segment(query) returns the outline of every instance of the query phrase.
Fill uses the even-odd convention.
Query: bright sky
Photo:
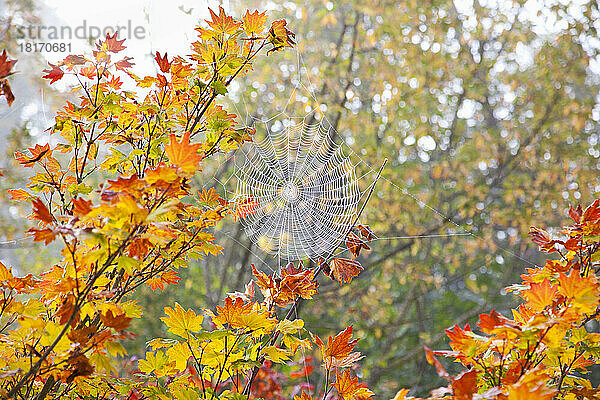
[[[67,26],[74,30],[80,27],[80,33],[85,20],[88,33],[94,27],[100,28],[120,26],[130,27],[129,31],[132,36],[125,41],[127,49],[118,55],[130,56],[134,58],[136,64],[135,71],[137,75],[154,73],[154,66],[150,54],[158,50],[162,53],[167,49],[170,56],[189,53],[189,44],[196,39],[194,28],[200,19],[205,19],[208,7],[217,8],[219,1],[177,0],[173,1],[157,0],[104,0],[96,2],[83,2],[79,0],[43,0],[50,11],[47,16],[42,16],[45,24],[59,28]],[[72,47],[70,54],[80,54],[89,52],[89,47],[84,39],[66,39],[62,42],[70,42]],[[70,52],[43,52],[46,59],[51,62],[59,61]],[[61,43],[60,39],[51,42]],[[119,35],[120,39],[128,36]]]

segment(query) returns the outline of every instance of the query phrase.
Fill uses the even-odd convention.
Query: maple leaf
[[[38,229],[32,228],[27,231],[27,232],[32,233],[34,237],[34,242],[41,242],[43,241],[46,245],[52,242],[55,238],[57,234],[56,232],[55,232],[51,229],[45,228],[47,229]]]
[[[426,354],[426,358],[427,362],[435,367],[436,371],[440,377],[447,379],[450,379],[450,375],[448,374],[443,366],[440,362],[435,356],[433,351],[431,351],[427,346],[423,346]]]
[[[321,348],[323,355],[323,360],[327,369],[335,366],[340,367],[345,367],[350,366],[355,362],[364,357],[357,352],[352,352],[358,341],[358,339],[352,339],[353,331],[353,326],[348,326],[344,331],[340,332],[334,337],[329,336],[327,345],[325,345],[318,339],[317,343]]]
[[[493,332],[497,327],[506,326],[504,325],[512,326],[514,325],[511,320],[505,317],[494,310],[490,310],[492,311],[488,314],[480,314],[479,317],[480,321],[477,325],[482,331],[489,334]]]
[[[249,10],[247,10],[245,16],[244,14],[243,20],[244,30],[248,36],[252,36],[253,33],[259,34],[263,31],[265,24],[267,20],[267,16],[265,12],[260,13],[256,9],[251,15]]]
[[[358,224],[357,227],[362,237],[368,242],[369,242],[377,238],[377,237],[368,225],[366,225]]]
[[[27,156],[20,152],[15,152],[15,158],[19,163],[25,167],[33,167],[34,164],[39,161],[46,157],[50,156],[52,152],[48,143],[43,146],[37,144],[32,148],[28,149],[32,156]]]
[[[231,327],[239,326],[238,321],[239,314],[251,312],[253,303],[249,302],[245,303],[243,299],[239,297],[235,298],[235,300],[230,297],[226,297],[224,306],[217,306],[217,316],[213,316],[212,319],[214,323],[221,327],[228,323]]]
[[[161,72],[166,73],[170,72],[171,63],[169,62],[168,61],[167,57],[167,53],[165,52],[164,56],[161,57],[160,53],[157,51],[154,58],[158,65]]]
[[[556,251],[555,249],[555,245],[557,241],[551,239],[549,233],[544,230],[532,226],[530,228],[529,235],[534,243],[538,244],[540,250],[548,253],[552,253]]]
[[[10,70],[18,60],[9,60],[5,49],[0,55],[0,96],[4,96],[7,101],[9,106],[14,102],[15,97],[11,89],[9,82],[6,78],[11,75],[15,73]]]
[[[64,73],[60,67],[51,63],[47,63],[50,65],[51,69],[45,69],[42,71],[46,73],[46,75],[42,76],[42,78],[51,80],[50,81],[50,85],[51,84],[61,79],[64,75]]]
[[[188,334],[198,332],[202,329],[203,315],[198,315],[191,309],[185,310],[177,301],[175,304],[175,308],[165,307],[164,311],[167,316],[159,318],[165,323],[165,325],[169,328],[168,331],[184,338],[189,339],[190,335]]]
[[[14,60],[8,60],[8,57],[5,49],[0,55],[0,79],[3,79],[15,73],[10,71],[14,65],[17,61],[16,59]]]
[[[580,222],[583,223],[594,222],[600,219],[600,200],[597,199],[583,211]]]
[[[75,357],[70,357],[68,360],[68,368],[61,372],[61,379],[65,381],[66,383],[70,383],[78,377],[83,377],[91,375],[94,371],[94,367],[90,363],[88,358],[84,354],[80,354]]]
[[[92,202],[88,200],[86,200],[82,198],[75,198],[72,200],[73,208],[73,213],[77,215],[83,216],[87,214],[91,211],[92,207]]]
[[[125,71],[134,65],[136,64],[132,62],[129,61],[133,59],[132,57],[125,57],[121,60],[116,62],[115,65],[116,69],[118,70]]]
[[[332,258],[329,264],[329,270],[325,269],[324,268],[324,272],[332,279],[337,280],[341,284],[350,283],[352,280],[352,278],[358,276],[363,269],[364,269],[358,261],[342,258]]]
[[[105,326],[115,329],[117,331],[122,331],[126,329],[129,325],[132,319],[133,318],[127,317],[125,313],[117,314],[113,314],[112,310],[108,310],[107,312],[100,315],[100,319]]]
[[[267,51],[267,55],[275,51],[281,50],[286,47],[293,47],[295,44],[294,37],[295,39],[295,34],[286,28],[287,23],[286,20],[282,19],[273,22],[271,27],[268,33],[268,38],[269,42],[273,45],[273,48]]]
[[[349,232],[346,238],[345,244],[354,257],[359,257],[361,249],[370,250],[370,247],[362,239],[352,232]]]
[[[146,282],[147,286],[148,286],[153,290],[160,288],[160,290],[163,290],[165,284],[178,284],[178,281],[181,279],[175,270],[170,269],[159,274],[153,277]],[[130,248],[130,256],[140,255]]]
[[[234,214],[236,221],[238,218],[242,219],[246,219],[248,215],[251,215],[256,213],[259,206],[258,201],[251,195],[247,196],[237,200]]]
[[[521,292],[521,296],[527,301],[526,306],[530,307],[534,311],[540,311],[547,306],[552,305],[555,298],[558,293],[558,288],[550,283],[549,279],[545,279],[543,282],[531,284],[529,289]]]
[[[568,213],[569,217],[577,224],[580,223],[583,212],[580,204],[575,208],[571,205],[570,205]]]
[[[312,396],[304,391],[302,391],[301,396],[294,395],[294,400],[312,400]]]
[[[166,376],[172,371],[174,362],[169,359],[164,352],[160,351],[155,352],[157,353],[147,352],[145,356],[145,359],[139,360],[138,365],[139,370],[143,373],[148,374],[154,373],[158,377]]]
[[[53,220],[51,214],[49,210],[46,206],[39,198],[32,199],[33,209],[33,217],[41,222],[45,225],[47,224],[51,224]]]
[[[0,79],[0,96],[4,96],[6,99],[9,106],[11,106],[15,99],[15,97],[12,91],[9,83],[7,79]],[[2,176],[1,173],[0,176]]]
[[[596,277],[593,275],[586,277],[582,277],[577,270],[571,270],[568,276],[559,272],[558,282],[559,282],[558,292],[567,298],[572,300],[575,309],[582,313],[589,313],[595,310],[599,302],[598,296],[599,294],[599,290]]]
[[[471,370],[462,372],[457,376],[452,379],[452,387],[454,398],[456,400],[473,400],[473,395],[477,390],[477,370],[473,369]]]
[[[186,176],[192,176],[198,169],[199,164],[203,157],[198,152],[202,144],[190,144],[190,132],[185,132],[180,142],[177,141],[177,137],[174,135],[170,135],[170,143],[164,147],[170,162],[180,168]]]
[[[343,372],[341,376],[336,371],[336,381],[333,385],[336,389],[341,397],[345,400],[349,400],[369,398],[375,395],[373,392],[367,388],[366,384],[362,383],[359,383],[358,377],[353,377],[348,369]]]
[[[127,47],[122,45],[125,40],[126,39],[118,40],[117,39],[118,32],[114,32],[112,38],[108,32],[106,35],[105,42],[101,42],[103,46],[98,46],[99,51],[101,48],[105,51],[109,51],[114,53],[118,53]]]
[[[234,18],[226,15],[224,9],[219,5],[219,13],[218,17],[209,7],[209,11],[211,15],[211,21],[207,20],[206,21],[211,28],[216,32],[220,34],[222,33],[227,34],[233,34],[242,24],[241,22],[237,22]]]
[[[77,65],[82,65],[86,63],[87,59],[84,57],[80,55],[68,55],[63,61],[63,65],[66,65],[70,67]]]
[[[199,193],[199,197],[201,202],[211,207],[215,206],[219,204],[220,196],[216,191],[214,187],[212,187],[207,191],[204,187]]]

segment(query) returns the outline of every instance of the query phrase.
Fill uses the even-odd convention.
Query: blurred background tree
[[[352,323],[366,357],[360,373],[380,398],[391,398],[398,387],[410,387],[422,394],[442,383],[425,361],[422,346],[445,347],[444,328],[473,321],[480,312],[492,308],[504,313],[516,300],[502,291],[528,266],[543,261],[526,237],[529,225],[560,226],[562,219],[541,221],[539,216],[558,215],[572,203],[587,203],[600,192],[598,177],[600,130],[598,31],[600,16],[597,2],[531,1],[335,1],[310,0],[278,2],[230,2],[228,7],[238,14],[247,8],[270,9],[270,14],[285,17],[295,34],[303,64],[300,79],[309,78],[316,100],[307,91],[296,93],[287,108],[288,115],[304,115],[307,107],[319,107],[349,146],[375,169],[386,156],[390,160],[362,218],[382,238],[472,231],[473,235],[374,241],[371,252],[361,258],[366,270],[348,287],[323,279],[319,296],[301,307],[302,316],[318,334],[331,334]],[[213,307],[229,292],[241,290],[250,277],[250,263],[260,266],[267,257],[246,238],[240,225],[230,219],[216,232],[226,256],[209,259],[183,272],[181,286],[171,286],[161,294],[139,291],[148,318],[136,322],[138,337],[129,347],[131,354],[143,354],[145,339],[164,335],[159,319],[163,306],[176,300],[185,307]],[[280,112],[277,107],[288,102],[299,77],[296,54],[292,50],[256,64],[247,85],[230,90],[231,101],[244,117],[267,118]],[[207,166],[199,184],[223,190],[213,179],[231,175],[229,162]]]

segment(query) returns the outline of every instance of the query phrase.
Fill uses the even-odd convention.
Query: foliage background
[[[501,291],[529,265],[542,262],[526,235],[530,225],[559,226],[570,203],[588,203],[600,190],[598,175],[600,107],[598,103],[599,68],[597,31],[599,15],[597,2],[468,2],[412,1],[342,1],[230,2],[229,9],[240,13],[243,8],[269,8],[274,18],[285,17],[295,34],[319,102],[327,106],[326,113],[342,136],[353,139],[352,148],[375,167],[387,156],[390,160],[378,188],[362,218],[382,237],[442,233],[458,228],[444,216],[474,236],[376,241],[372,252],[361,260],[367,269],[351,285],[340,287],[337,283],[322,281],[320,296],[300,309],[303,318],[319,335],[329,335],[353,323],[365,357],[361,374],[380,398],[390,398],[399,387],[410,387],[422,394],[442,383],[426,361],[421,346],[445,347],[444,327],[474,321],[479,313],[492,308],[505,313],[517,300]],[[214,307],[229,292],[241,289],[250,278],[249,264],[262,256],[233,224],[218,228],[234,237],[220,236],[226,255],[187,269],[179,286],[170,285],[162,294],[139,291],[147,316],[132,329],[140,334],[128,347],[131,355],[143,354],[145,340],[165,334],[159,318],[164,305],[177,301],[185,307]],[[279,54],[257,63],[245,86],[232,93],[231,100],[241,111],[248,107],[257,117],[274,115],[273,105],[288,99],[293,85],[295,53]],[[10,170],[12,145],[22,148],[34,141],[33,127],[42,120],[38,114],[21,117],[4,124],[1,134],[7,153],[0,168]],[[24,211],[6,214],[8,200],[2,197],[2,241],[17,238]],[[42,10],[33,2],[15,1],[1,11],[38,19]],[[38,77],[44,59],[32,57],[30,69],[18,57],[21,83],[29,73]],[[36,252],[38,247],[15,251],[4,247],[0,257],[13,260]],[[199,183],[211,185],[213,175],[229,173],[215,166],[207,168]],[[306,103],[294,100],[290,114],[303,114]],[[7,176],[0,184],[13,187],[24,177]],[[3,36],[1,48],[16,49],[13,38]],[[419,205],[415,197],[441,213]],[[35,88],[41,82],[14,86]],[[54,100],[47,98],[48,110]]]

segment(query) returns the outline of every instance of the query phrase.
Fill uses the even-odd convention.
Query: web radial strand
[[[252,205],[240,218],[246,234],[261,250],[289,261],[307,259],[315,260],[333,253],[344,239],[353,222],[361,196],[354,165],[332,138],[329,130],[324,130],[320,124],[308,125],[302,121],[289,121],[288,125],[276,132],[267,129],[265,138],[248,144],[241,151],[242,161],[235,170],[236,183],[235,202]]]

